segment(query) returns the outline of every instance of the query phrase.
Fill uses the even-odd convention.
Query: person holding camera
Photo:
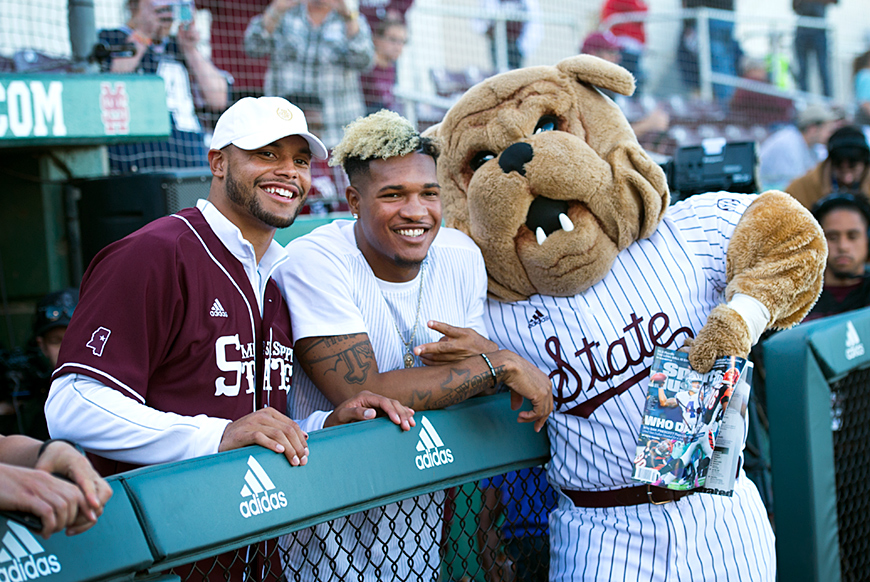
[[[227,106],[229,95],[229,76],[218,69],[198,50],[199,36],[193,17],[196,11],[192,0],[126,0],[130,16],[125,26],[118,29],[99,31],[99,41],[110,47],[132,44],[133,52],[128,56],[110,52],[110,57],[101,64],[103,72],[155,74],[164,79],[166,90],[166,101],[171,117],[171,134],[168,141],[114,146],[109,147],[109,161],[113,173],[139,171],[144,169],[190,167],[208,167],[207,150],[203,129],[196,112],[197,107],[220,112]],[[170,34],[177,21],[178,27],[176,36]]]
[[[816,202],[832,193],[849,193],[870,196],[870,146],[864,133],[860,127],[853,125],[846,125],[832,133],[827,143],[828,157],[807,173],[791,182],[784,190],[810,210]]]

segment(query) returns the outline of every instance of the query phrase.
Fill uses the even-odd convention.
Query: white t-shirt
[[[290,308],[294,342],[307,337],[320,337],[362,333],[368,333],[380,372],[403,368],[404,342],[409,340],[416,325],[412,348],[420,344],[439,341],[441,334],[428,328],[425,322],[432,320],[473,329],[486,338],[487,334],[483,317],[487,284],[485,267],[480,251],[469,237],[457,230],[442,227],[433,242],[417,278],[406,283],[391,283],[377,279],[355,242],[353,231],[354,222],[342,220],[321,227],[287,245],[289,259],[273,274]],[[298,414],[304,411],[329,410],[334,408],[304,373],[298,362],[294,362],[293,382],[288,403],[288,414]],[[418,295],[420,299],[419,321],[417,317]],[[422,364],[415,357],[415,367]]]

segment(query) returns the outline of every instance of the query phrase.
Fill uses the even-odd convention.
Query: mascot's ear
[[[437,138],[441,123],[440,122],[433,125],[426,129],[421,135],[424,137],[433,138]]]
[[[560,61],[556,66],[560,71],[570,76],[574,76],[578,81],[587,83],[628,96],[633,95],[635,88],[635,81],[630,72],[620,66],[595,56],[589,55],[578,55]]]

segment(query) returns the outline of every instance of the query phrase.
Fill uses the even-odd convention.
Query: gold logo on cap
[[[278,117],[285,121],[290,121],[293,116],[292,110],[285,108],[278,108],[277,113]]]

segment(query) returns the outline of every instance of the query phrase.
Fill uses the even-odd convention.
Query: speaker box
[[[104,177],[77,181],[71,184],[80,191],[78,210],[80,230],[82,264],[86,267],[97,253],[107,245],[128,235],[155,219],[195,205],[198,199],[208,197],[211,180],[211,172],[206,168],[174,169]]]

